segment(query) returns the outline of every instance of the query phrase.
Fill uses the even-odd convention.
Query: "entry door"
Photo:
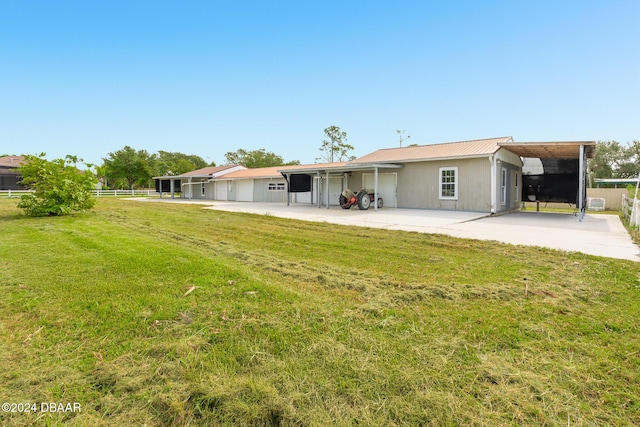
[[[511,200],[510,181],[509,171],[507,168],[501,167],[500,186],[500,193],[501,205],[504,207],[510,207],[510,198]]]
[[[253,201],[253,180],[241,180],[237,181],[237,185],[238,183],[237,189],[238,193],[237,194],[237,201],[246,201],[250,202]]]
[[[382,198],[385,207],[397,207],[397,173],[378,173],[378,197]],[[374,190],[375,176],[371,173],[365,173],[363,176],[363,186],[367,189]]]

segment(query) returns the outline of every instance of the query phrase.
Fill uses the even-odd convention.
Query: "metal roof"
[[[281,172],[302,173],[336,167],[337,168],[342,167],[348,163],[345,162],[336,162],[332,163],[298,165],[278,166],[265,168],[247,169],[226,174],[219,179],[248,179],[271,178],[275,178],[282,177]]]
[[[244,168],[244,166],[236,165],[225,165],[223,166],[215,166],[202,168],[179,175],[152,177],[155,179],[169,179],[192,178],[210,178],[214,177],[227,170],[235,168]]]
[[[445,143],[397,148],[381,149],[350,162],[350,164],[367,163],[406,162],[428,161],[440,159],[454,158],[477,157],[488,156],[496,153],[500,148],[499,143],[504,143],[512,141],[512,137],[494,138]]]
[[[595,154],[596,141],[558,141],[556,142],[509,142],[499,143],[500,147],[504,148],[522,157],[537,158],[572,159],[579,159],[580,155],[580,146],[584,144],[587,158],[593,158]]]

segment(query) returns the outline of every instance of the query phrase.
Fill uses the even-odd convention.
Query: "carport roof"
[[[497,145],[522,157],[535,158],[572,159],[580,159],[580,146],[584,144],[587,158],[594,158],[596,141],[559,141],[557,142],[502,142]]]

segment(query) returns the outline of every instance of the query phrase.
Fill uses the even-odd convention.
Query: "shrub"
[[[34,191],[21,197],[18,207],[24,209],[29,216],[50,216],[67,215],[73,212],[91,209],[95,205],[95,200],[92,196],[91,192],[97,181],[95,176],[90,170],[82,171],[76,168],[72,156],[67,156],[67,160],[59,159],[49,161],[44,158],[44,152],[38,156],[28,155],[19,169],[22,179],[22,183]]]

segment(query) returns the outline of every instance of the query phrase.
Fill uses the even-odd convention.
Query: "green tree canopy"
[[[286,162],[281,156],[277,155],[272,152],[268,152],[264,149],[249,151],[243,149],[239,149],[234,152],[228,152],[225,154],[226,164],[230,165],[233,164],[237,164],[242,165],[248,168],[257,168],[300,164],[298,160]]]
[[[593,178],[632,178],[637,177],[640,170],[640,141],[634,140],[631,144],[624,145],[617,141],[597,141],[594,159],[589,159],[589,170]]]
[[[96,176],[89,170],[81,171],[75,165],[78,160],[76,156],[67,156],[66,160],[60,159],[49,161],[44,158],[46,154],[42,153],[38,156],[27,155],[23,164],[18,168],[22,178],[22,183],[30,188],[34,192],[22,196],[18,207],[24,209],[29,216],[67,215],[77,211],[90,210],[95,205],[95,200],[92,196],[91,192],[97,182]]]
[[[129,146],[125,146],[123,149],[109,153],[107,158],[103,158],[106,177],[112,187],[123,187],[126,183],[127,189],[133,189],[134,184],[141,182],[144,183],[150,180],[153,174],[152,168],[154,159],[146,150],[136,150]]]
[[[202,157],[195,155],[189,155],[178,152],[159,151],[157,155],[154,156],[154,165],[153,170],[155,176],[170,176],[179,175],[208,166],[206,161]],[[215,166],[214,162],[209,166]]]
[[[346,142],[347,138],[347,133],[342,131],[338,126],[330,126],[324,129],[324,133],[326,138],[322,141],[322,145],[319,149],[322,153],[320,157],[316,158],[316,160],[329,163],[346,161],[349,160],[353,160],[356,156],[350,156],[348,152],[355,148]]]

